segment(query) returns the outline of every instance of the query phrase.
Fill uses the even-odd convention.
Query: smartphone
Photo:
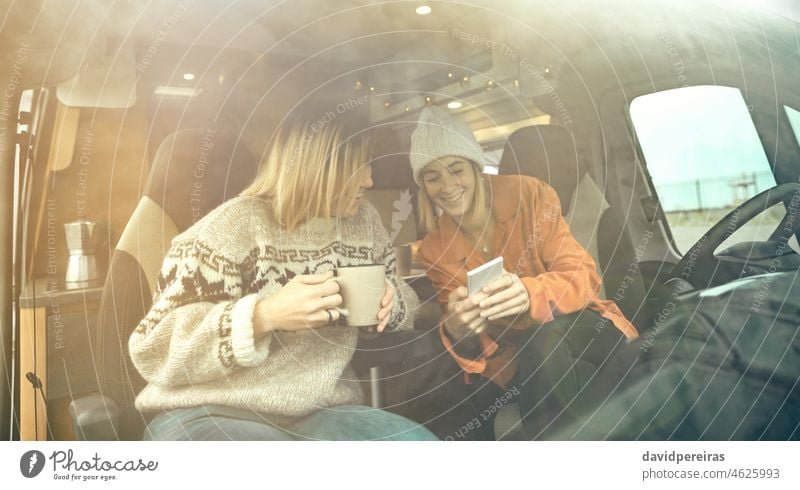
[[[478,267],[467,272],[468,288],[468,295],[472,296],[488,285],[502,276],[504,272],[503,263],[503,257],[500,256]]]

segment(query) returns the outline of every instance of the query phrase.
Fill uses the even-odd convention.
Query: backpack
[[[589,385],[573,402],[581,410],[579,419],[552,428],[545,437],[552,439],[605,440],[800,440],[800,285],[796,271],[757,275],[699,292],[693,292],[665,305],[652,328],[622,348]]]

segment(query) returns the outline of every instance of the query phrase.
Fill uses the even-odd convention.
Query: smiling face
[[[463,157],[447,156],[431,162],[421,171],[421,178],[426,194],[446,214],[457,220],[467,215],[473,203],[478,181],[474,165]]]
[[[342,195],[340,199],[333,209],[333,215],[341,217],[354,216],[358,214],[359,207],[363,203],[365,190],[371,188],[373,184],[372,177],[372,172],[371,165],[367,164],[358,170],[354,178],[358,180],[352,191],[346,191],[348,195]]]

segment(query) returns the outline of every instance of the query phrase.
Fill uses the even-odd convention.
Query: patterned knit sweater
[[[152,307],[129,339],[129,348],[134,364],[148,384],[136,398],[136,407],[143,412],[211,404],[243,408],[276,415],[303,416],[321,408],[363,402],[361,389],[348,365],[355,351],[358,329],[339,325],[296,331],[273,331],[255,342],[252,321],[255,304],[261,298],[272,295],[296,275],[324,273],[340,266],[374,263],[385,263],[388,278],[396,290],[389,329],[411,329],[418,301],[414,292],[395,272],[395,256],[388,236],[373,205],[363,202],[356,216],[332,220],[314,219],[289,232],[277,224],[265,199],[239,196],[221,205],[174,239],[162,265]]]

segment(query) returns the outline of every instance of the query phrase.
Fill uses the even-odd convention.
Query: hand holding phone
[[[530,296],[522,280],[516,274],[503,271],[498,279],[492,281],[483,289],[487,292],[480,297],[478,305],[480,310],[480,316],[493,322],[502,318],[515,316],[530,311]]]
[[[503,257],[500,256],[478,267],[467,272],[468,288],[468,293],[470,297],[480,292],[485,287],[501,277],[504,273],[503,262]]]

